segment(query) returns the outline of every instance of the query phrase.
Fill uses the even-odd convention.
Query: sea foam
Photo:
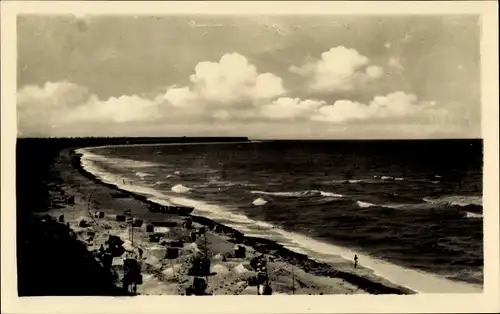
[[[256,206],[261,206],[266,204],[268,202],[262,198],[258,198],[256,199],[251,203]]]
[[[251,191],[252,194],[268,195],[272,196],[287,197],[305,197],[316,196],[333,197],[343,197],[343,195],[338,194],[330,192],[327,192],[315,190],[306,190],[306,191],[284,192],[278,192],[256,191]]]
[[[189,192],[191,189],[181,184],[177,184],[179,185],[176,185],[171,188],[172,192],[178,193],[180,194]]]

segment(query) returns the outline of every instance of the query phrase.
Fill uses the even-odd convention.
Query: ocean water
[[[338,254],[352,261],[353,254],[360,256],[360,263],[392,281],[421,292],[451,292],[476,291],[483,281],[482,153],[482,140],[441,140],[437,141],[273,141],[215,144],[122,146],[83,149],[82,165],[104,181],[115,184],[124,189],[147,196],[158,203],[178,203],[195,207],[195,214],[204,215],[238,229],[246,234],[270,238],[311,257],[328,261],[328,254]]]

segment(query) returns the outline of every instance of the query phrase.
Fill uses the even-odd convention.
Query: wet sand
[[[151,213],[144,197],[118,190],[113,186],[104,184],[81,168],[78,155],[67,149],[61,152],[51,167],[52,182],[46,182],[49,192],[50,215],[56,218],[64,214],[64,222],[74,233],[76,238],[85,244],[89,251],[98,250],[111,235],[118,236],[124,241],[123,246],[126,251],[122,256],[114,258],[111,268],[114,278],[114,285],[121,288],[123,273],[123,257],[139,258],[139,247],[143,252],[143,257],[139,260],[142,271],[143,283],[137,287],[137,294],[148,295],[184,295],[194,279],[189,273],[193,259],[205,253],[205,238],[200,234],[194,242],[188,240],[190,233],[204,227],[206,231],[206,251],[211,263],[211,273],[208,277],[207,295],[257,295],[257,286],[249,286],[248,279],[258,274],[250,265],[250,259],[262,253],[267,261],[268,274],[273,294],[409,294],[413,292],[408,289],[397,286],[377,276],[370,270],[363,268],[362,264],[357,268],[340,257],[338,263],[326,264],[311,260],[307,256],[293,252],[271,241],[245,236],[232,229],[200,216],[191,216],[193,223],[192,229],[183,227],[182,223],[186,217],[171,214]],[[169,222],[170,227],[155,227],[155,232],[163,233],[158,243],[150,243],[146,225],[154,221]],[[165,259],[165,242],[178,240],[185,242],[176,259]],[[131,238],[129,224],[117,221],[116,216],[123,215],[125,210],[129,210],[134,218],[144,220],[142,227],[133,227],[133,238]],[[246,252],[245,257],[234,258],[234,249],[237,244],[245,247]],[[96,212],[103,212],[105,217],[99,218],[93,217]],[[74,204],[69,204],[65,201],[69,197],[74,197]],[[79,226],[83,219],[89,226]]]

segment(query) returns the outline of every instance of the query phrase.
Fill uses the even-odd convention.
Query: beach
[[[55,158],[50,171],[53,182],[46,182],[49,194],[49,211],[40,213],[41,216],[48,214],[55,220],[64,215],[63,222],[78,241],[83,242],[90,253],[95,252],[112,236],[118,236],[122,240],[125,251],[122,256],[114,257],[110,269],[113,285],[118,288],[122,287],[123,269],[123,261],[125,257],[139,259],[143,283],[137,286],[137,294],[146,295],[184,295],[195,279],[189,272],[194,259],[206,253],[210,261],[210,274],[205,277],[207,284],[205,293],[211,295],[257,295],[258,288],[249,284],[249,279],[257,275],[250,262],[252,258],[259,256],[266,259],[268,278],[273,294],[342,294],[379,293],[410,294],[411,290],[394,285],[361,266],[354,268],[353,263],[346,263],[345,259],[339,257],[337,267],[312,260],[301,254],[293,252],[271,241],[245,236],[236,241],[232,230],[203,217],[191,216],[193,223],[191,229],[183,226],[186,217],[175,215],[158,213],[152,216],[147,207],[147,202],[138,195],[118,190],[112,186],[103,184],[80,166],[79,157],[69,149],[65,149]],[[170,227],[155,227],[157,233],[161,233],[161,240],[151,243],[146,227],[151,220],[167,222]],[[128,223],[116,221],[118,216],[122,215],[128,210],[134,218],[143,220],[142,226],[133,228],[133,235],[130,234],[130,227]],[[173,259],[165,259],[166,247],[170,241],[182,241],[179,256]],[[200,233],[195,241],[187,240],[192,231],[199,231],[203,226],[206,231],[206,248],[204,236]],[[244,247],[244,256],[235,257],[235,249],[238,245]],[[143,249],[142,258],[139,258],[139,248]],[[100,219],[95,213],[102,212]]]

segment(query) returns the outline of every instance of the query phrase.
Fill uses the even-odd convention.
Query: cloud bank
[[[134,132],[133,126],[147,128],[171,128],[177,126],[198,126],[202,129],[211,127],[235,126],[241,135],[258,134],[264,125],[268,126],[271,132],[273,128],[286,128],[293,130],[295,126],[306,126],[311,135],[316,130],[344,130],[351,125],[370,124],[371,128],[391,124],[430,124],[444,128],[464,122],[462,116],[457,116],[452,113],[455,107],[430,101],[420,101],[416,95],[402,91],[397,91],[382,95],[373,95],[368,103],[353,99],[338,99],[333,101],[320,97],[304,97],[286,89],[282,78],[273,73],[261,72],[243,55],[236,53],[227,53],[218,62],[202,61],[195,66],[186,86],[170,86],[164,92],[149,96],[125,95],[101,99],[85,87],[68,81],[48,82],[41,86],[30,85],[20,88],[17,95],[18,127],[21,136],[47,136],[77,134],[80,127],[84,136],[97,125],[102,132],[115,135],[120,132]],[[309,60],[300,66],[290,66],[289,71],[304,79],[304,85],[314,92],[334,94],[339,91],[362,89],[364,84],[381,79],[385,74],[385,70],[354,50],[339,46],[322,53],[319,59]],[[388,66],[403,70],[399,60],[387,60]],[[119,135],[135,135],[133,133]]]

